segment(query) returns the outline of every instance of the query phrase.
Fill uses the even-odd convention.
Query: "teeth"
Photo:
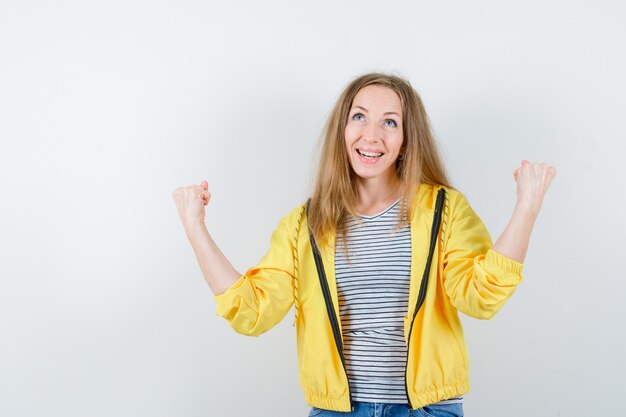
[[[383,154],[382,152],[378,153],[362,151],[363,150],[356,150],[362,155],[368,157],[378,157],[382,155]]]

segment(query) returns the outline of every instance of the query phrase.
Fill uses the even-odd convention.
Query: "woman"
[[[269,250],[256,266],[240,275],[213,242],[204,224],[204,207],[210,199],[207,182],[175,190],[173,196],[186,231],[217,304],[217,314],[225,318],[238,333],[257,336],[275,326],[295,303],[300,383],[312,416],[344,415],[349,416],[463,416],[462,395],[469,391],[468,356],[458,311],[480,319],[490,319],[511,296],[522,279],[521,272],[532,229],[542,203],[543,197],[556,173],[552,166],[525,162],[513,172],[517,185],[517,202],[511,219],[496,244],[462,193],[450,186],[419,96],[407,81],[395,76],[373,73],[358,77],[346,87],[335,106],[325,127],[323,148],[312,198],[282,218],[272,236]]]

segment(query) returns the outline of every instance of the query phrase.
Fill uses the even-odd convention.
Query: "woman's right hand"
[[[174,200],[182,223],[186,230],[198,224],[204,225],[205,213],[205,207],[208,203],[212,194],[208,190],[208,181],[202,181],[200,185],[195,185],[184,187],[179,187],[173,191],[172,195]]]
[[[177,207],[179,215],[198,261],[203,274],[214,295],[221,294],[240,278],[241,274],[237,271],[219,249],[211,237],[204,223],[205,213],[205,207],[209,202],[211,195],[208,191],[208,181],[202,181],[200,185],[195,185],[175,188],[172,195]]]

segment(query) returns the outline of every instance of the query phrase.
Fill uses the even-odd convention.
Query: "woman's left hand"
[[[517,168],[513,174],[514,178],[517,183],[517,194],[518,204],[536,214],[538,214],[541,207],[544,195],[548,189],[550,184],[556,175],[556,169],[546,163],[531,163],[526,160],[522,160],[522,166]]]

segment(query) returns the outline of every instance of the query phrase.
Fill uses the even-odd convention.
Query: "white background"
[[[208,180],[212,196],[206,223],[215,240],[240,272],[258,262],[279,219],[309,195],[320,131],[341,89],[354,77],[370,70],[391,72],[409,79],[423,99],[453,182],[467,197],[496,240],[510,218],[516,197],[512,173],[522,159],[553,164],[558,171],[535,227],[524,268],[524,281],[502,311],[491,322],[463,318],[470,353],[472,389],[464,404],[466,416],[569,416],[614,415],[623,408],[625,371],[624,300],[625,169],[625,8],[620,1],[519,1],[342,2],[72,1],[1,1],[0,12],[0,416],[306,416],[308,411],[298,381],[292,310],[278,326],[257,339],[237,335],[215,312],[215,304],[182,228],[170,193],[177,187]]]

